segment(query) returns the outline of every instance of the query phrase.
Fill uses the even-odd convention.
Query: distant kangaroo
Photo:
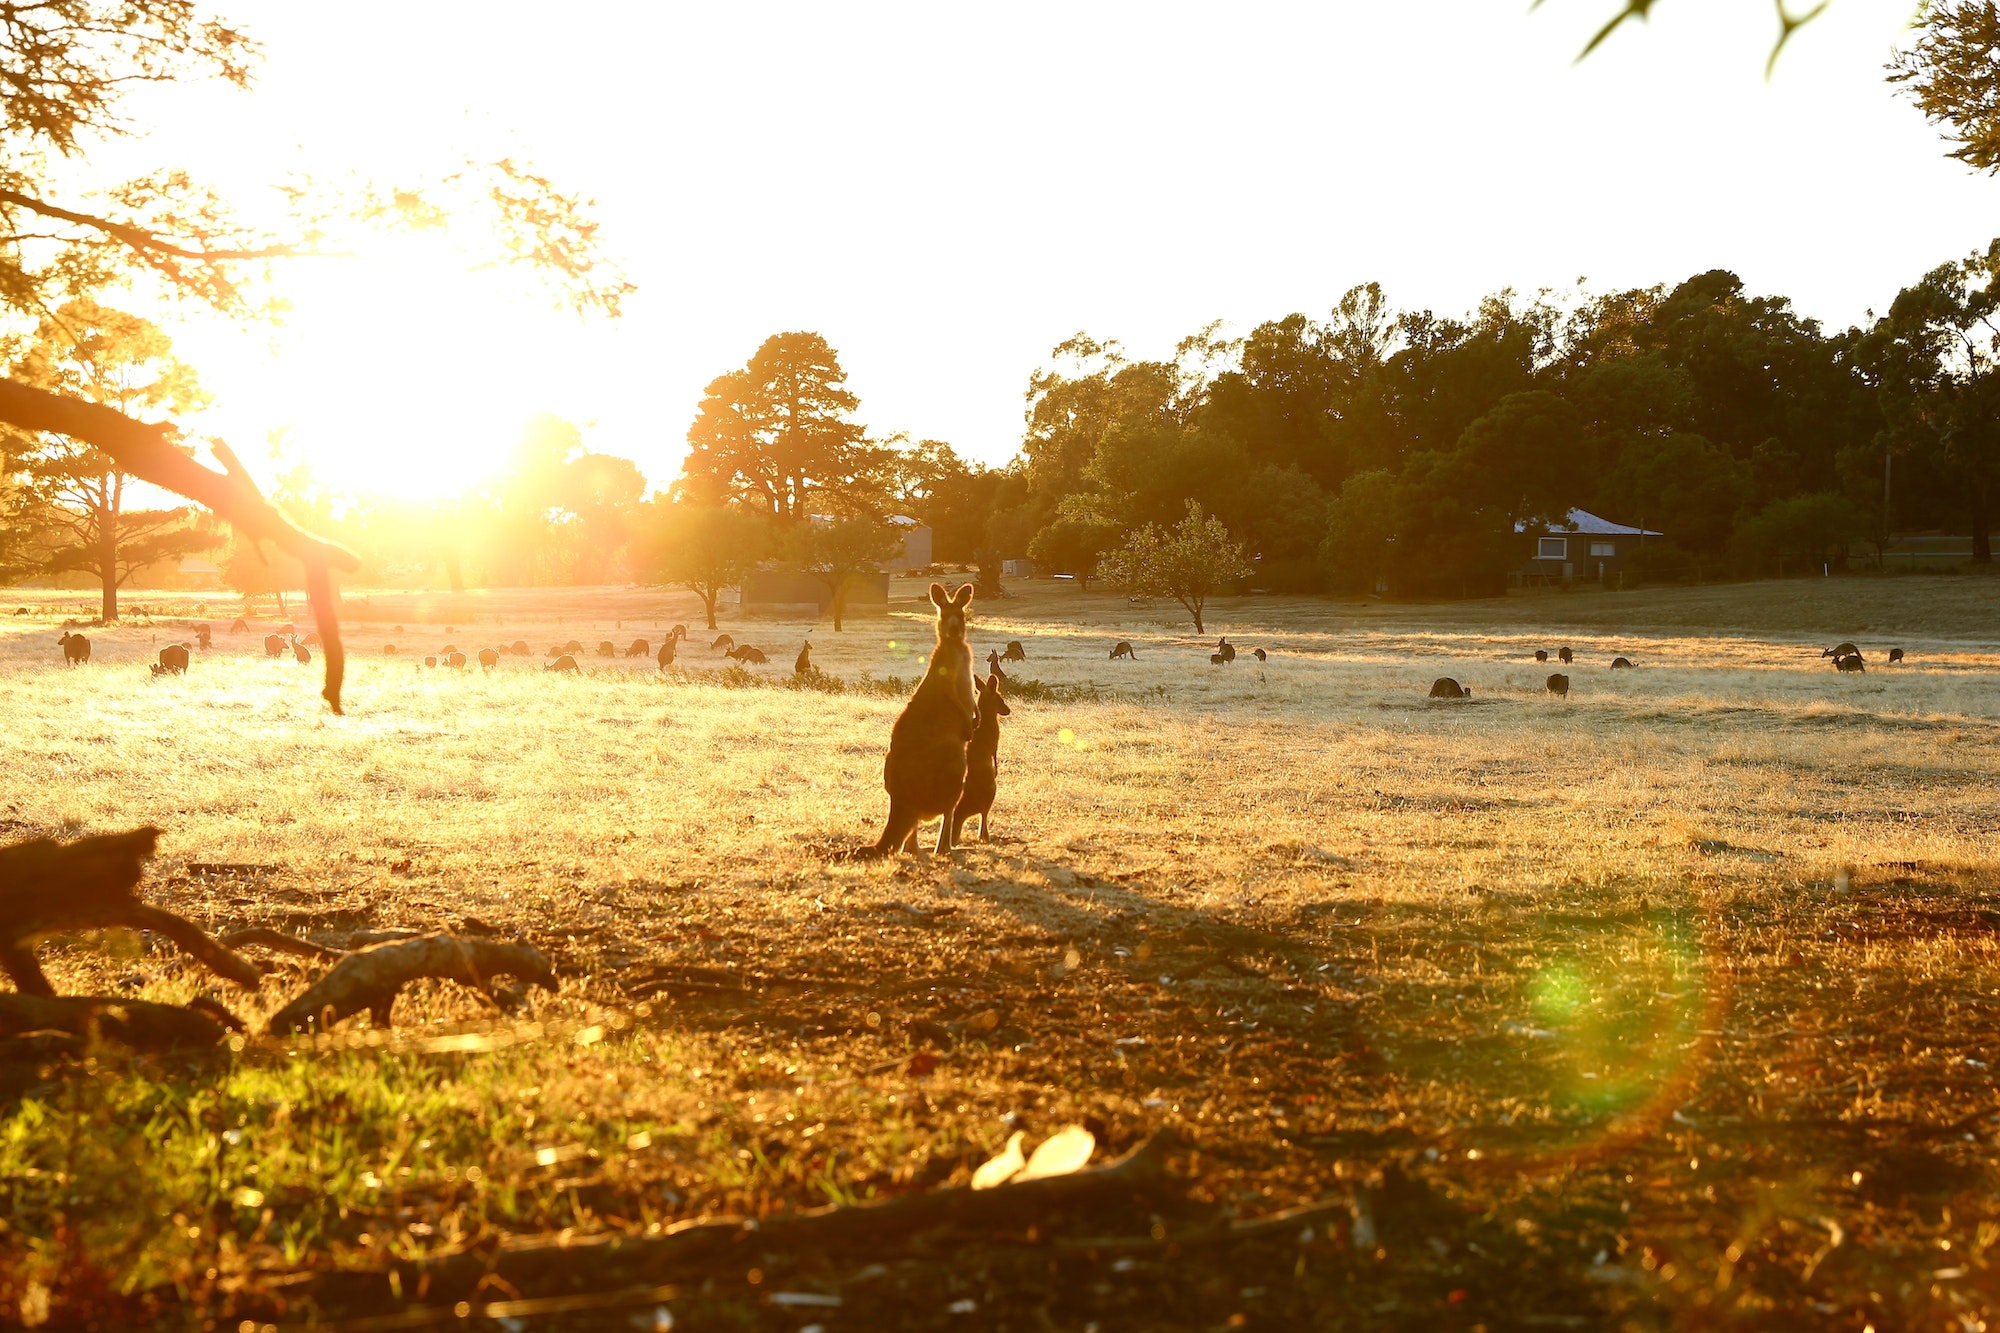
[[[478,659],[483,670],[489,673],[498,666],[499,652],[491,648],[484,648],[478,651]]]
[[[1254,655],[1260,663],[1267,661],[1268,655],[1265,649],[1260,647],[1252,650]]]
[[[875,845],[857,850],[858,856],[881,857],[901,849],[913,851],[918,827],[931,818],[942,818],[936,849],[940,853],[949,853],[954,843],[953,814],[965,787],[969,744],[977,719],[971,651],[966,639],[966,609],[973,599],[974,587],[967,583],[951,594],[935,582],[928,591],[938,610],[936,625],[937,643],[924,676],[894,726],[884,766],[884,785],[891,801],[886,827]]]
[[[176,643],[168,645],[159,650],[156,663],[151,668],[153,674],[157,675],[170,674],[186,674],[190,663],[190,651],[188,645]]]
[[[1905,656],[1904,649],[1897,647],[1889,649],[1888,658],[1889,663],[1899,663],[1903,661]]]
[[[1569,664],[1573,662],[1573,655],[1571,649],[1566,645],[1558,649],[1558,657],[1561,662],[1565,664]]]
[[[662,644],[657,655],[658,668],[662,671],[674,663],[678,636],[670,635]]]
[[[1536,650],[1535,655],[1535,660],[1539,663],[1546,663],[1549,659],[1549,653],[1545,650]]]
[[[962,794],[950,818],[954,843],[961,842],[964,826],[974,814],[980,818],[980,841],[989,839],[990,810],[997,793],[997,754],[1000,737],[999,718],[1012,714],[1000,691],[1000,675],[994,674],[979,683],[978,717],[967,751],[967,770]]]
[[[1835,659],[1835,665],[1837,670],[1841,672],[1858,672],[1865,673],[1866,669],[1864,659],[1856,653]]]
[[[1844,642],[1822,652],[1821,657],[1826,658],[1830,657],[1837,660],[1843,657],[1859,656],[1859,649],[1851,642]]]
[[[1003,659],[1001,654],[996,651],[990,651],[987,658],[989,673],[1000,679],[1006,679],[1006,673],[1001,669],[1000,664]]]
[[[1435,699],[1448,699],[1453,700],[1471,697],[1471,690],[1463,687],[1453,678],[1444,677],[1435,680],[1429,692],[1429,697]]]
[[[280,657],[287,645],[287,641],[283,636],[276,634],[266,635],[264,642],[264,646],[266,657],[272,659]]]
[[[726,651],[736,645],[732,636],[726,633],[719,636],[711,645],[711,651]]]
[[[795,661],[795,675],[805,675],[811,672],[812,666],[810,659],[811,645],[809,639],[803,645]]]
[[[57,640],[63,649],[66,666],[72,667],[90,660],[91,646],[88,638],[79,634],[67,631]]]
[[[724,655],[736,660],[740,664],[765,664],[769,661],[767,655],[757,648],[747,644],[743,644],[732,649]]]
[[[1027,657],[1024,647],[1020,641],[1010,641],[1001,656],[1002,661],[1026,661]]]
[[[575,656],[568,654],[564,654],[545,666],[545,671],[550,671],[568,674],[576,674],[579,669]]]
[[[1219,639],[1215,655],[1224,663],[1233,662],[1237,656],[1237,652],[1234,646],[1229,644],[1225,635]]]
[[[597,656],[607,658],[613,658],[617,656],[617,649],[613,641],[601,641],[597,649]]]
[[[1635,666],[1629,659],[1623,656],[1620,656],[1615,658],[1611,665],[1612,669],[1630,669]]]
[[[1122,657],[1136,660],[1136,654],[1130,641],[1119,640],[1111,650],[1109,656],[1110,660],[1117,660]]]
[[[640,638],[633,641],[624,654],[627,658],[647,656],[651,651],[650,644],[646,639]]]
[[[1569,692],[1570,680],[1566,674],[1555,673],[1548,676],[1546,682],[1546,688],[1549,693],[1566,699]]]

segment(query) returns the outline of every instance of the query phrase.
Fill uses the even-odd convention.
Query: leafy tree
[[[2000,305],[2000,239],[1960,263],[1940,265],[1900,293],[1875,331],[1871,360],[1881,371],[1886,429],[1931,455],[1940,473],[1952,482],[1970,522],[1973,563],[1991,564],[1993,508],[2000,493],[2000,335],[1991,323]]]
[[[84,571],[100,580],[103,619],[107,625],[118,620],[118,589],[141,566],[206,548],[214,539],[190,525],[188,508],[132,508],[128,501],[133,477],[106,452],[59,434],[8,432],[12,469],[22,473],[54,539],[38,562],[47,572]],[[183,414],[207,402],[191,368],[172,356],[170,338],[147,320],[78,297],[41,320],[32,343],[9,370],[12,379],[117,409],[127,415]]]
[[[1204,514],[1198,501],[1188,500],[1186,516],[1176,525],[1165,529],[1150,523],[1128,536],[1124,545],[1104,558],[1101,565],[1104,576],[1140,595],[1171,596],[1192,615],[1197,635],[1205,633],[1204,610],[1209,596],[1251,573],[1240,543],[1234,540],[1220,520]]]
[[[740,507],[706,505],[686,500],[655,503],[651,534],[651,572],[662,581],[690,589],[703,601],[708,629],[717,629],[716,606],[721,593],[728,587],[739,586],[769,549],[768,519]]]
[[[2000,172],[2000,14],[1991,0],[1936,0],[1925,7],[1915,43],[1895,53],[1889,68],[1889,81],[1900,86],[1930,122],[1946,127],[1945,139],[1958,145],[1948,155],[1979,171]]]
[[[858,575],[877,572],[881,562],[893,556],[901,545],[901,532],[870,513],[805,522],[794,525],[785,536],[784,552],[790,566],[815,578],[829,590],[834,632],[842,632],[845,603],[850,581]]]
[[[1844,569],[1849,543],[1866,533],[1866,520],[1849,498],[1836,492],[1818,492],[1775,501],[1740,526],[1735,540],[1747,556],[1782,560],[1790,558],[1815,571],[1822,565]]]
[[[1378,469],[1352,474],[1328,508],[1327,533],[1320,553],[1336,586],[1349,592],[1370,593],[1388,576],[1392,544],[1396,534],[1397,478],[1386,470]]]
[[[687,435],[690,447],[680,484],[683,496],[712,503],[734,498],[790,523],[817,513],[846,513],[881,500],[890,461],[885,451],[866,444],[864,428],[852,419],[860,400],[845,387],[846,375],[833,348],[817,333],[795,332],[771,335],[744,367],[711,381]]]
[[[948,444],[932,439],[894,450],[889,457],[892,496],[898,511],[915,518],[932,529],[933,560],[939,563],[966,563],[990,545],[988,528],[1002,480],[999,472],[966,461]]]
[[[1692,559],[1696,578],[1726,553],[1737,513],[1751,502],[1755,487],[1748,467],[1697,434],[1676,432],[1665,437],[1640,436],[1630,440],[1620,454],[1602,493],[1616,512],[1639,527],[1656,529]]]
[[[1078,580],[1080,589],[1087,590],[1089,581],[1096,576],[1103,557],[1118,541],[1119,528],[1095,519],[1087,514],[1061,517],[1035,535],[1028,547],[1028,554],[1038,565],[1054,572],[1074,575]]]

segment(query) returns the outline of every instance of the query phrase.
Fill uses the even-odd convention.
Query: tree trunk
[[[704,591],[700,589],[696,590],[704,605],[706,614],[707,629],[714,632],[718,627],[716,616],[716,604],[719,597],[720,587]]]
[[[1196,630],[1198,636],[1205,634],[1203,611],[1200,603],[1184,603],[1193,616]]]
[[[844,582],[835,586],[832,600],[833,628],[836,633],[843,631],[842,616],[844,608],[844,597],[845,587]]]
[[[1972,546],[1971,559],[1974,565],[1988,565],[1992,563],[1990,501],[1987,487],[1976,485],[1968,487]]]
[[[108,505],[99,510],[98,556],[102,577],[102,621],[107,626],[114,624],[118,618],[117,541],[117,515]]]

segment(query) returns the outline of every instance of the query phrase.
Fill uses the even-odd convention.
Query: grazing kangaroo
[[[980,820],[980,841],[989,841],[990,810],[997,793],[997,754],[1000,737],[999,718],[1012,714],[1000,691],[1000,676],[996,673],[979,683],[978,718],[967,748],[967,768],[962,794],[950,818],[954,843],[962,842],[963,826],[976,814]]]
[[[1835,659],[1835,666],[1838,671],[1846,673],[1857,672],[1865,673],[1866,669],[1864,659],[1856,653]]]
[[[1001,657],[1002,661],[1026,661],[1027,657],[1024,647],[1020,641],[1009,641]]]
[[[395,644],[385,644],[383,649],[384,655],[391,656],[395,655],[397,650]]]
[[[1566,699],[1569,692],[1570,680],[1566,674],[1556,673],[1548,676],[1546,682],[1546,688],[1549,693]]]
[[[953,594],[934,582],[929,595],[937,607],[936,644],[924,676],[894,726],[884,766],[884,785],[891,801],[886,827],[875,845],[856,850],[862,857],[881,857],[901,849],[913,851],[918,827],[933,817],[942,820],[935,850],[947,854],[955,842],[952,816],[965,787],[969,744],[977,719],[971,651],[966,639],[966,609],[973,599],[973,584],[963,585]]]
[[[1561,662],[1565,664],[1571,664],[1573,661],[1573,655],[1571,649],[1566,645],[1558,649],[1558,657]]]
[[[757,648],[753,646],[745,644],[732,649],[724,655],[735,660],[740,664],[766,664],[768,660],[767,655]]]
[[[275,659],[281,656],[287,645],[286,637],[276,634],[266,635],[264,642],[264,647],[267,659]]]
[[[1136,660],[1136,654],[1130,641],[1119,640],[1111,650],[1109,656],[1110,660],[1117,660],[1122,657]]]
[[[711,645],[711,651],[727,651],[735,646],[735,642],[732,636],[726,633],[719,636]]]
[[[1889,663],[1899,663],[1903,661],[1905,656],[1904,649],[1897,647],[1889,649],[1888,658]]]
[[[467,664],[467,657],[463,652],[455,650],[445,655],[443,660],[446,666],[453,669],[463,669]]]
[[[1853,642],[1843,642],[1822,652],[1821,657],[1838,659],[1843,657],[1859,655],[1859,650]]]
[[[1429,692],[1429,697],[1435,699],[1448,699],[1453,700],[1471,697],[1471,689],[1463,687],[1453,678],[1445,677],[1435,680]]]
[[[489,673],[496,668],[499,660],[499,654],[497,650],[490,648],[484,648],[478,651],[478,659],[483,670]]]
[[[580,670],[574,655],[564,654],[545,666],[545,671],[550,671],[568,674],[575,674]]]
[[[1254,655],[1260,663],[1268,661],[1268,655],[1265,649],[1260,647],[1252,650]]]
[[[243,618],[238,618],[231,623],[230,632],[235,633],[247,632],[248,628],[247,620]]]
[[[207,623],[199,623],[194,627],[199,647],[205,651],[212,648],[212,629]]]
[[[1617,656],[1611,664],[1611,669],[1631,669],[1635,666],[1629,659],[1623,656]]]
[[[657,656],[658,668],[663,671],[674,662],[678,637],[670,634],[660,647]]]
[[[597,649],[597,656],[605,658],[616,658],[618,649],[612,641],[601,641]]]
[[[152,666],[152,673],[156,675],[171,674],[185,674],[190,664],[190,650],[186,644],[171,644],[159,650],[157,663]]]
[[[634,640],[624,654],[627,658],[647,656],[651,653],[650,643],[646,639],[640,638]]]
[[[1535,660],[1539,663],[1546,663],[1549,659],[1549,653],[1545,650],[1536,650],[1535,655]]]
[[[434,655],[427,655],[422,662],[423,668],[435,668],[438,664],[438,658]]]
[[[803,645],[795,661],[795,675],[805,675],[811,672],[812,666],[810,659],[811,645],[809,639]]]
[[[67,631],[57,640],[63,649],[66,666],[72,667],[90,661],[91,645],[87,637]]]

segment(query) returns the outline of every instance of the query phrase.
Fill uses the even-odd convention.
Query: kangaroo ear
[[[950,604],[946,591],[942,585],[934,582],[930,587],[929,596],[934,603],[941,608]]]
[[[952,605],[962,609],[971,603],[974,593],[974,584],[968,583],[958,588],[951,598]]]

